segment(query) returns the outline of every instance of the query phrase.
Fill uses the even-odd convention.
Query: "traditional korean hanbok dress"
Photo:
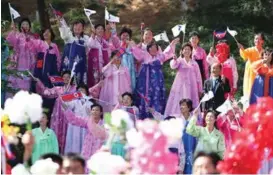
[[[63,52],[61,68],[61,71],[72,70],[74,62],[78,63],[77,64],[75,68],[75,75],[74,79],[77,85],[84,83],[86,84],[87,82],[87,75],[86,71],[87,69],[86,65],[87,42],[89,38],[87,35],[84,35],[78,38],[79,37],[74,36],[70,29],[66,24],[64,21],[61,21],[62,26],[59,29],[61,37],[64,40],[65,44]]]
[[[138,61],[142,63],[137,82],[135,91],[136,97],[136,105],[138,106],[140,113],[140,119],[151,118],[153,117],[148,111],[149,107],[153,108],[158,112],[162,114],[164,113],[166,102],[166,91],[164,83],[164,77],[162,68],[162,64],[169,59],[174,56],[175,49],[175,45],[170,45],[165,49],[163,53],[159,53],[155,56],[151,56],[148,52],[143,50],[136,46],[132,48],[132,52],[135,57]]]
[[[188,62],[183,58],[180,57],[176,60],[172,60],[170,63],[172,69],[177,69],[178,71],[171,89],[167,104],[165,111],[165,116],[167,116],[180,113],[180,107],[179,102],[183,99],[191,99],[193,103],[193,107],[195,108],[198,106],[199,102],[199,93],[202,93],[202,79],[198,65],[195,60],[191,60]]]
[[[50,120],[50,127],[56,134],[58,140],[60,153],[64,154],[64,149],[66,141],[67,127],[67,121],[65,118],[64,113],[62,109],[62,101],[60,97],[62,95],[76,92],[76,87],[74,86],[68,86],[70,87],[62,86],[56,86],[52,88],[46,88],[41,81],[37,81],[37,92],[41,95],[48,98],[57,98],[55,102],[52,114]]]
[[[198,143],[195,150],[195,156],[198,152],[203,151],[209,152],[213,152],[217,153],[223,160],[224,155],[225,147],[224,135],[218,130],[215,127],[211,133],[210,133],[206,127],[198,126],[196,124],[197,119],[194,115],[190,120],[188,125],[186,129],[186,132],[191,135],[197,138],[198,139]]]
[[[250,104],[256,103],[257,102],[257,98],[262,97],[269,96],[273,98],[273,65],[269,66],[265,64],[262,64],[262,60],[258,60],[252,64],[252,67],[257,74],[257,75],[254,81],[251,93],[250,100]]]
[[[75,114],[70,110],[66,110],[65,113],[65,115],[67,119],[71,124],[81,127],[86,128],[87,130],[84,141],[81,155],[87,160],[98,150],[99,150],[105,141],[107,137],[107,133],[105,129],[103,127],[103,122],[101,119],[100,121],[97,125],[90,116],[88,117],[81,117],[75,116]]]
[[[126,67],[128,68],[130,74],[131,80],[131,87],[133,91],[134,91],[136,84],[136,63],[133,55],[131,51],[131,48],[124,42],[120,41],[120,40],[117,36],[113,36],[115,37],[112,37],[112,44],[115,50],[116,49],[122,48],[125,49],[125,53],[122,55],[121,64]]]
[[[102,75],[102,68],[107,65],[109,61],[110,53],[109,43],[103,38],[96,36],[94,38],[92,37],[89,38],[88,43],[89,52],[88,53],[88,82],[87,84],[89,88],[94,86],[96,84],[103,78]]]
[[[105,66],[102,70],[102,72],[105,78],[100,92],[100,95],[99,99],[103,102],[107,102],[107,104],[102,104],[103,106],[104,112],[111,112],[114,108],[119,102],[119,98],[123,93],[128,92],[132,92],[131,87],[130,75],[127,67],[121,66],[121,64],[118,68],[116,65],[109,63],[109,64]]]
[[[250,95],[251,91],[254,81],[256,74],[251,65],[254,62],[261,59],[261,54],[263,50],[259,51],[258,50],[256,47],[253,47],[242,50],[240,48],[240,56],[244,59],[242,60],[246,61],[244,76],[243,89],[243,94],[248,98],[250,98]]]
[[[82,149],[86,132],[86,129],[75,125],[69,124],[68,125],[66,137],[65,151],[64,149],[65,154],[70,152],[79,153],[79,155],[82,151]],[[90,109],[93,104],[91,101],[89,101],[91,98],[87,96],[86,97],[72,101],[67,103],[70,110],[71,109],[77,116],[81,117],[85,117],[89,116],[89,111]]]
[[[209,78],[209,69],[206,59],[207,55],[206,57],[206,51],[201,47],[197,46],[197,49],[193,48],[192,55],[192,59],[196,61],[199,67],[202,79],[203,84],[205,80]]]
[[[13,48],[14,53],[11,60],[16,62],[16,66],[14,68],[15,70],[20,71],[24,71],[29,70],[32,72],[34,67],[35,61],[35,54],[31,52],[29,48],[27,47],[27,43],[33,36],[29,34],[27,34],[20,32],[14,31],[10,31],[6,39],[7,41]],[[29,91],[31,79],[26,76],[22,76],[24,77],[9,77],[9,81],[10,81],[13,88],[22,90]]]
[[[235,59],[232,57],[231,57],[227,59],[227,60],[222,63],[222,75],[224,75],[229,81],[229,85],[231,89],[237,89],[238,76],[237,65]],[[215,63],[220,63],[217,57],[213,56],[209,54],[206,59],[210,66],[211,65]]]
[[[40,127],[32,130],[32,133],[35,139],[35,143],[33,147],[32,158],[32,163],[35,163],[36,159],[37,160],[43,155],[47,153],[54,153],[59,154],[59,150],[57,138],[53,130],[52,130],[48,128],[43,132],[41,128]]]

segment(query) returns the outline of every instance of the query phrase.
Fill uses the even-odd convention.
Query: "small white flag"
[[[84,8],[84,11],[87,17],[89,18],[91,15],[96,14],[96,11]]]
[[[19,17],[20,17],[20,15],[15,9],[11,7],[10,2],[9,5],[10,13],[13,19],[15,19]]]
[[[232,104],[229,98],[223,103],[223,104],[216,109],[216,111],[223,113],[221,114],[226,114],[228,111],[233,109]]]
[[[243,111],[247,111],[246,110],[249,106],[249,98],[245,97],[247,96],[242,96],[239,101],[243,106]]]
[[[120,22],[120,18],[116,16],[112,15],[108,12],[106,8],[105,9],[105,20],[110,21],[108,22],[112,22],[119,23]]]
[[[238,34],[237,31],[233,30],[230,30],[228,26],[227,29],[227,30],[230,35],[234,37]]]
[[[181,31],[185,34],[186,30],[186,24],[182,24],[184,25],[177,25],[172,28],[172,32],[175,38],[176,37],[179,35]]]
[[[170,42],[169,41],[168,37],[165,30],[164,32],[159,34],[155,36],[154,37],[155,41],[159,41],[162,40],[166,42]]]
[[[73,64],[73,66],[71,72],[71,77],[72,79],[75,74],[75,72],[76,66],[78,62],[75,60]],[[78,56],[77,55],[77,57],[78,57]]]
[[[208,101],[214,97],[214,95],[212,91],[207,92],[209,93],[205,93],[205,94],[201,100],[200,103],[203,102],[204,102]]]

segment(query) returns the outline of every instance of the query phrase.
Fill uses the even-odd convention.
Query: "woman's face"
[[[70,74],[64,74],[63,76],[64,84],[69,84],[70,78]]]
[[[189,113],[190,111],[190,110],[186,102],[183,102],[180,107],[181,111],[181,113]]]
[[[104,35],[104,28],[102,26],[98,26],[95,30],[97,36],[103,37],[102,36]]]
[[[122,104],[125,106],[132,106],[132,100],[130,96],[126,95],[123,97],[122,98]]]
[[[91,116],[94,117],[94,120],[97,124],[99,122],[101,117],[102,113],[99,107],[97,106],[96,106],[92,108],[91,111]]]
[[[157,47],[158,46],[154,45],[153,46],[149,48],[149,51],[150,55],[155,56],[157,55],[158,49],[157,51]]]
[[[82,94],[88,95],[87,94],[86,89],[81,87],[78,89]]]
[[[144,32],[143,39],[145,43],[149,43],[152,42],[153,38],[153,33],[149,30],[148,30]]]
[[[255,47],[256,46],[262,46],[264,42],[264,40],[263,40],[261,35],[259,34],[260,35],[255,35],[254,40]]]
[[[114,59],[113,63],[117,66],[120,66],[121,62],[121,59],[116,56],[115,56],[111,59]]]
[[[190,39],[190,43],[191,43],[193,47],[198,45],[199,41],[199,40],[198,36],[192,36]]]
[[[263,59],[267,60],[269,64],[271,62],[272,58],[272,53],[270,52],[265,52],[263,55]]]
[[[75,24],[73,26],[73,31],[75,35],[81,35],[81,33],[82,33],[84,29],[83,24],[79,23]]]
[[[206,121],[206,125],[210,126],[214,126],[215,120],[216,122],[215,116],[212,112],[208,112],[210,113],[207,113],[205,120]]]
[[[188,46],[187,46],[183,48],[182,52],[183,56],[188,58],[191,57],[191,52],[192,54],[191,48]]]
[[[21,30],[25,32],[29,32],[30,30],[30,26],[28,22],[27,21],[23,21],[21,24]]]
[[[131,40],[130,39],[130,37],[128,33],[125,32],[121,34],[121,39],[123,42]]]
[[[43,34],[44,40],[51,40],[51,33],[49,29],[45,30],[45,32]]]
[[[44,113],[43,115],[39,123],[40,123],[40,126],[47,126],[47,124],[48,120],[46,115]]]

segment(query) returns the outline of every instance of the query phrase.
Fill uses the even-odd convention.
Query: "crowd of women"
[[[134,120],[142,120],[148,118],[163,120],[177,117],[182,118],[185,126],[183,137],[180,143],[169,149],[180,156],[180,172],[186,174],[192,173],[192,163],[195,153],[202,151],[213,151],[223,158],[225,149],[231,145],[236,132],[240,132],[243,127],[240,122],[244,113],[234,100],[232,109],[223,114],[216,111],[227,99],[233,100],[237,90],[238,78],[236,59],[231,56],[228,42],[222,39],[208,53],[199,45],[200,37],[197,32],[191,32],[189,42],[183,43],[179,51],[179,56],[176,56],[176,46],[181,41],[177,38],[170,42],[169,46],[162,51],[160,46],[153,39],[153,32],[148,27],[143,31],[142,41],[138,44],[132,41],[132,30],[126,27],[122,28],[118,35],[115,23],[110,23],[106,26],[99,24],[95,25],[88,35],[84,35],[85,25],[84,20],[77,20],[69,27],[63,18],[58,19],[60,36],[64,41],[64,46],[62,52],[59,51],[60,46],[54,43],[55,34],[51,28],[42,30],[40,37],[34,37],[31,32],[31,23],[26,17],[19,22],[17,31],[14,23],[6,39],[15,53],[9,58],[17,64],[11,68],[18,71],[29,71],[34,76],[14,77],[8,77],[12,87],[38,93],[43,97],[43,106],[49,109],[49,113],[45,113],[40,123],[40,127],[33,130],[35,138],[35,147],[32,160],[36,161],[41,155],[51,152],[64,154],[69,152],[80,153],[86,159],[90,158],[103,144],[107,137],[107,131],[103,126],[103,114],[118,109],[126,110]],[[238,43],[241,58],[246,62],[243,87],[244,96],[249,99],[251,104],[256,102],[257,98],[264,96],[273,96],[273,65],[272,50],[262,48],[265,41],[263,33],[257,33],[254,37],[254,46],[247,49]],[[162,66],[170,60],[170,68],[176,70],[176,75],[168,97],[166,93],[163,70]],[[125,146],[117,140],[111,152],[125,157],[126,153]],[[66,94],[72,94],[79,91],[83,96],[65,103],[61,97]],[[213,97],[200,105],[200,99],[209,92],[213,92]],[[62,85],[55,84],[51,77],[62,76]],[[47,128],[48,123],[51,129]]]

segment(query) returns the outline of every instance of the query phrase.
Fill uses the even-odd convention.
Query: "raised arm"
[[[106,77],[108,77],[112,75],[113,71],[113,68],[114,64],[113,66],[114,59],[112,59],[107,65],[102,68],[102,74]]]
[[[211,53],[209,54],[208,54],[206,58],[206,62],[210,65],[211,65],[218,62],[218,60],[214,55],[213,57]]]
[[[95,98],[99,98],[100,92],[100,90],[103,85],[103,80],[101,81],[97,84],[94,86],[90,88],[89,87],[89,92],[91,96]]]
[[[9,32],[6,38],[7,42],[12,46],[15,47],[19,39],[20,33],[14,30],[13,30]]]
[[[61,87],[57,87],[49,88],[45,87],[43,83],[39,80],[38,80],[36,85],[36,89],[39,94],[48,98],[57,98],[60,94],[59,95],[60,91],[59,88]]]
[[[163,63],[171,58],[175,55],[175,49],[176,45],[179,41],[179,38],[177,38],[173,40],[168,47],[164,50],[162,54],[164,55],[161,57],[160,58],[161,63]]]
[[[140,62],[141,62],[146,58],[152,57],[151,56],[147,51],[142,49],[135,45],[136,46],[132,46],[131,49],[132,53],[136,59],[137,60]]]
[[[75,114],[69,109],[65,111],[64,114],[67,120],[70,124],[85,128],[87,128],[87,125],[88,119],[86,118],[75,116]]]
[[[188,125],[186,129],[186,132],[191,135],[198,138],[201,136],[201,128],[202,128],[201,126],[197,126],[196,121],[197,123],[197,116],[193,116],[190,120]]]
[[[175,54],[173,58],[170,62],[170,65],[171,69],[178,69],[180,64],[179,60],[177,59],[180,59],[176,57],[176,56]]]

